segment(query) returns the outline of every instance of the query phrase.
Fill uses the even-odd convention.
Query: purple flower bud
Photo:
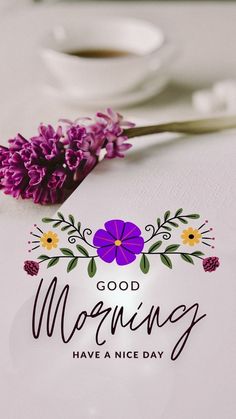
[[[67,176],[65,172],[65,171],[58,169],[53,172],[49,178],[48,183],[48,187],[51,189],[61,189],[63,186],[66,180]]]
[[[15,138],[11,139],[8,141],[10,146],[11,147],[9,147],[11,151],[20,151],[24,145],[28,143],[28,142],[21,134],[17,134],[17,136]]]
[[[76,143],[77,147],[81,144],[83,138],[86,134],[86,132],[85,127],[83,127],[79,125],[72,125],[67,131],[67,135],[71,148],[73,145],[73,143]]]
[[[83,153],[81,150],[75,151],[68,149],[65,154],[65,160],[67,164],[67,165],[71,171],[77,169],[80,163],[83,158]]]
[[[33,276],[37,276],[37,275],[39,271],[39,263],[34,261],[25,261],[24,264],[24,269],[27,273],[29,275]]]
[[[123,136],[124,137],[120,137],[115,140],[111,141],[108,141],[107,145],[106,146],[106,150],[107,152],[105,157],[108,159],[111,159],[117,157],[123,158],[124,157],[124,153],[122,153],[132,147],[132,145],[128,143],[125,143],[125,142],[127,138]]]
[[[219,258],[217,257],[208,257],[203,260],[203,267],[205,272],[212,272],[216,270],[220,265]]]
[[[30,177],[29,185],[33,186],[36,185],[40,184],[45,176],[46,172],[46,168],[35,165],[33,167],[32,165],[29,171],[28,170],[29,179]]]

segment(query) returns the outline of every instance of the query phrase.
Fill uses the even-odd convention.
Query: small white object
[[[235,111],[236,107],[236,80],[224,80],[215,84],[212,89],[214,94],[219,100],[224,101],[227,110],[230,111]]]
[[[212,90],[213,92],[218,98],[222,100],[227,101],[228,97],[233,93],[236,93],[236,80],[222,80],[224,81],[220,81],[215,84],[214,85]]]
[[[214,90],[201,90],[194,92],[192,96],[192,103],[195,109],[200,112],[203,113],[209,113],[223,110],[225,107],[225,101],[219,98],[213,91]]]

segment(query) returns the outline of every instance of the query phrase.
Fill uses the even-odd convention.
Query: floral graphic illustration
[[[197,223],[201,215],[185,213],[181,207],[172,216],[170,211],[166,211],[163,218],[157,218],[156,224],[148,224],[142,231],[134,222],[117,219],[108,220],[104,223],[104,227],[97,230],[94,234],[90,228],[82,228],[81,222],[77,222],[72,214],[66,217],[58,211],[56,218],[43,218],[43,223],[51,224],[53,228],[62,230],[60,235],[50,230],[46,232],[35,224],[36,231],[30,233],[33,238],[29,243],[32,247],[29,252],[35,251],[40,248],[44,248],[45,252],[50,251],[49,255],[45,253],[37,256],[38,261],[28,260],[24,262],[24,269],[29,275],[34,276],[38,275],[40,263],[47,263],[47,268],[51,268],[61,261],[67,261],[67,273],[76,268],[79,260],[87,261],[87,270],[89,277],[93,278],[97,271],[97,260],[110,264],[114,263],[120,266],[124,266],[135,262],[139,257],[139,266],[142,273],[147,274],[150,269],[150,262],[153,257],[159,256],[161,263],[172,270],[175,257],[180,257],[184,261],[193,265],[201,259],[204,272],[213,272],[221,265],[218,256],[205,256],[201,248],[190,252],[189,247],[204,245],[211,249],[215,249],[209,242],[216,239],[208,235],[213,229],[207,227],[208,221],[206,220],[199,226],[190,226],[177,235],[177,240],[181,240],[182,244],[171,241],[181,224]],[[59,242],[63,241],[62,234],[69,246],[58,248]]]
[[[200,240],[202,236],[200,232],[196,229],[194,229],[191,227],[187,228],[189,229],[183,230],[181,237],[183,240],[183,244],[188,244],[189,246],[193,246],[199,243]]]
[[[53,231],[48,231],[47,233],[43,233],[42,237],[40,238],[40,242],[43,247],[44,247],[48,250],[50,250],[57,247],[59,240],[58,236],[57,234],[52,232]]]
[[[206,273],[207,272],[212,272],[216,270],[219,266],[220,265],[218,257],[208,257],[203,260],[203,267]]]
[[[93,239],[93,244],[98,247],[97,252],[98,256],[104,261],[108,263],[113,262],[115,258],[118,265],[126,265],[132,263],[136,259],[136,255],[140,254],[143,249],[144,245],[144,240],[141,236],[141,230],[134,224],[130,222],[125,222],[121,220],[112,220],[105,223],[105,230],[101,229],[96,232]]]
[[[38,274],[39,270],[39,263],[34,261],[25,261],[24,265],[24,269],[28,274],[32,276],[36,276]]]

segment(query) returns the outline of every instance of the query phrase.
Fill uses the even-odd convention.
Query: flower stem
[[[201,259],[205,259],[204,258],[200,256],[193,253],[185,252],[142,252],[142,254],[149,255],[159,255],[163,254],[164,256],[164,254],[173,255],[179,255],[183,254],[187,255]]]
[[[69,256],[63,255],[59,255],[57,256],[53,256],[49,257],[46,259],[44,259],[37,262],[40,263],[46,262],[50,260],[55,258],[62,259],[62,258],[67,259],[89,259],[96,258],[99,256],[97,255],[80,256],[75,255],[71,256],[67,255]]]
[[[190,134],[201,134],[222,131],[222,130],[236,128],[236,116],[226,116],[224,117],[220,117],[194,120],[184,121],[165,123],[154,125],[137,127],[131,128],[124,130],[124,134],[129,138],[131,138],[158,133],[169,132],[181,133]]]

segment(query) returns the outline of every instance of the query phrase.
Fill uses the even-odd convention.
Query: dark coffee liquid
[[[76,50],[66,51],[67,54],[81,58],[101,59],[102,58],[117,58],[124,57],[133,56],[137,55],[129,51],[124,50],[112,49],[83,49],[81,50]]]

